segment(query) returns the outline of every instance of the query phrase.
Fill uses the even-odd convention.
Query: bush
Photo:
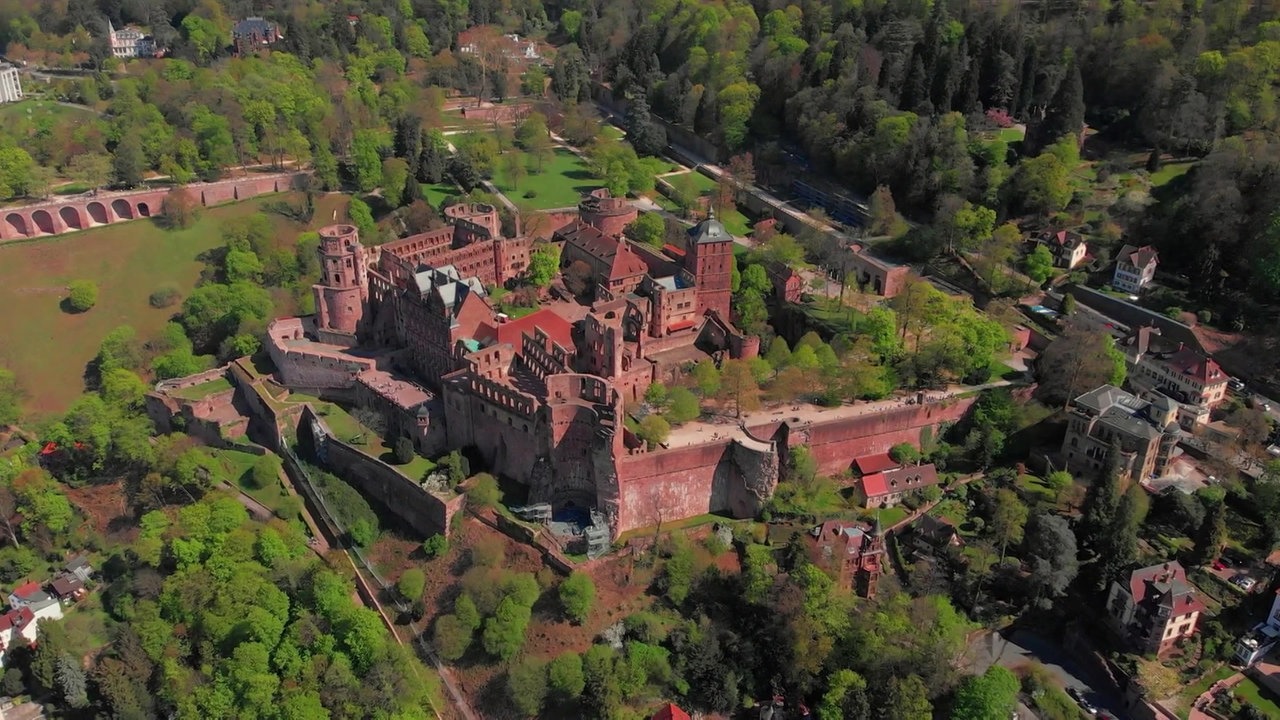
[[[422,546],[423,552],[427,559],[434,559],[446,553],[448,549],[448,540],[445,535],[439,534],[427,539]]]
[[[509,696],[516,709],[526,716],[533,716],[540,712],[547,693],[548,678],[547,667],[543,662],[527,658],[509,669],[507,680]]]
[[[548,679],[550,687],[556,694],[567,700],[576,700],[583,692],[585,688],[582,659],[579,654],[572,652],[565,652],[554,659],[548,666]]]
[[[257,489],[262,489],[279,484],[279,473],[281,469],[281,462],[278,456],[269,453],[257,459],[249,473],[249,479],[251,486]]]
[[[596,588],[590,576],[580,571],[574,571],[561,584],[559,588],[559,597],[567,616],[577,624],[581,624],[586,620],[595,601]]]
[[[162,309],[170,307],[178,303],[181,298],[181,291],[174,285],[166,285],[150,294],[148,301],[151,307],[158,309]]]
[[[410,568],[403,573],[397,583],[397,590],[403,598],[411,602],[419,599],[425,589],[425,575],[421,569],[415,568]]]
[[[480,509],[492,508],[498,505],[501,499],[501,492],[495,477],[488,473],[481,473],[474,477],[467,491],[467,500],[472,507]]]
[[[85,312],[93,308],[97,301],[99,292],[96,284],[87,280],[75,280],[68,285],[68,292],[67,305],[73,312],[80,313]]]
[[[162,217],[157,221],[169,229],[185,229],[191,227],[198,219],[201,207],[199,201],[187,187],[177,187],[167,194],[161,204]]]
[[[446,614],[437,619],[433,635],[433,643],[436,650],[443,659],[451,662],[460,659],[465,653],[472,641],[473,631],[465,627],[456,615]]]

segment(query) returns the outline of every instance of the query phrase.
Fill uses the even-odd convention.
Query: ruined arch
[[[59,215],[65,225],[69,228],[80,229],[84,229],[84,225],[80,214],[77,209],[71,206],[63,206],[59,211]]]
[[[89,203],[86,208],[91,224],[106,224],[112,222],[106,208],[101,202],[94,201]]]
[[[6,217],[6,223],[15,232],[23,236],[29,236],[29,231],[27,221],[20,213],[9,213]]]
[[[33,212],[31,216],[33,224],[38,231],[48,234],[53,234],[57,232],[55,224],[52,216],[47,210],[41,209]]]
[[[147,203],[143,202],[139,202],[137,205],[137,213],[139,217],[146,218],[151,216],[151,212],[149,207]]]
[[[133,210],[129,204],[125,199],[116,199],[111,203],[111,207],[117,218],[122,219],[133,219],[134,215]]]

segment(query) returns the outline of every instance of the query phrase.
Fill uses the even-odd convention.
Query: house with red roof
[[[691,720],[691,716],[673,703],[667,703],[652,716],[652,720]]]
[[[865,500],[864,505],[867,509],[892,507],[902,500],[905,495],[932,486],[938,485],[939,477],[933,464],[910,465],[902,466],[895,463],[895,467],[866,474],[861,479],[861,487]]]
[[[1039,239],[1039,243],[1045,245],[1053,256],[1055,266],[1069,270],[1083,262],[1088,253],[1087,242],[1080,234],[1072,231],[1063,230],[1061,231],[1044,233]]]
[[[1147,245],[1139,247],[1125,244],[1116,258],[1116,266],[1111,285],[1121,292],[1138,293],[1153,280],[1158,263],[1158,254],[1154,247]]]
[[[1107,611],[1115,627],[1140,652],[1161,655],[1169,651],[1181,640],[1196,633],[1199,618],[1206,608],[1198,596],[1197,590],[1187,580],[1185,569],[1176,560],[1135,570],[1126,577],[1113,581],[1107,599]]]
[[[1215,360],[1183,342],[1173,342],[1164,338],[1159,328],[1152,326],[1144,326],[1136,329],[1118,343],[1130,366],[1129,383],[1139,390],[1155,390],[1188,405],[1212,409],[1225,399],[1229,377]],[[1208,412],[1193,413],[1198,422],[1208,422]]]
[[[566,268],[577,262],[582,262],[591,268],[593,282],[597,287],[596,299],[610,299],[620,297],[635,290],[649,271],[649,267],[642,257],[632,249],[629,241],[607,235],[594,226],[578,221],[555,231],[553,238],[556,242],[563,242],[561,265]]]

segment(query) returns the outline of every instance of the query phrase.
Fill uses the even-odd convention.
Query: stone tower
[[[359,240],[356,228],[350,225],[332,225],[319,230],[321,241],[319,252],[322,275],[320,282],[312,287],[315,298],[317,331],[323,340],[335,342],[348,339],[353,343],[362,321],[368,300],[366,267],[367,259],[365,250]]]
[[[724,322],[730,322],[731,283],[734,260],[733,251],[733,237],[715,217],[712,211],[708,218],[690,230],[687,252],[685,258],[686,268],[695,275],[699,315],[709,310],[715,310]]]

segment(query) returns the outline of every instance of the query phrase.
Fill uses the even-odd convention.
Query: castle
[[[269,325],[267,346],[283,385],[372,408],[385,415],[389,433],[410,437],[422,453],[465,448],[490,471],[528,486],[530,502],[593,510],[606,519],[612,534],[711,511],[753,517],[773,491],[788,444],[812,444],[825,470],[839,467],[864,446],[883,453],[893,442],[918,442],[920,428],[955,419],[964,408],[907,407],[901,418],[832,416],[837,424],[770,417],[758,427],[682,428],[662,447],[650,449],[625,426],[625,406],[638,401],[652,382],[680,377],[692,363],[705,358],[755,358],[760,340],[737,331],[729,318],[734,239],[713,216],[690,230],[684,248],[650,249],[621,236],[637,210],[601,189],[583,198],[577,219],[554,232],[564,268],[584,263],[590,270],[588,298],[550,302],[526,317],[512,319],[495,310],[488,291],[521,277],[530,263],[532,240],[503,237],[496,209],[479,203],[446,207],[446,227],[365,249],[351,225],[322,228],[319,252],[324,275],[314,287],[315,316],[278,319]]]

